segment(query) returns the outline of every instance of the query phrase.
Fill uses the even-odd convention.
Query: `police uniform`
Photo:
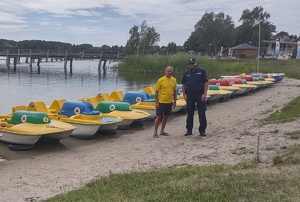
[[[199,122],[200,125],[198,129],[200,134],[205,134],[206,126],[207,128],[206,111],[206,101],[201,101],[201,97],[204,93],[204,83],[208,82],[208,80],[206,72],[203,68],[195,67],[194,69],[190,69],[185,72],[182,79],[182,84],[186,85],[185,89],[185,93],[187,97],[186,109],[187,111],[186,127],[187,131],[191,134],[193,127],[195,104],[196,102],[198,112]]]

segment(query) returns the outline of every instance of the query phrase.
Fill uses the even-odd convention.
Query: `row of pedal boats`
[[[119,130],[123,130],[130,129],[131,124],[142,123],[147,120],[154,120],[156,110],[154,96],[154,87],[150,86],[142,90],[138,91],[129,91],[125,93],[119,90],[113,91],[110,95],[106,92],[99,93],[95,96],[91,96],[86,98],[80,98],[77,100],[55,99],[48,107],[43,101],[33,101],[26,105],[12,106],[12,113],[0,115],[0,141],[9,142],[9,149],[20,150],[33,149],[37,141],[41,139],[55,141],[59,141],[70,136],[77,138],[87,139],[94,138],[97,133],[115,133]],[[220,100],[229,96],[245,94],[256,89],[264,88],[283,79],[284,74],[257,74],[249,75],[242,74],[237,76],[223,76],[219,79],[209,79],[208,101]],[[173,114],[185,108],[185,101],[182,96],[182,85],[178,85],[177,92],[178,98],[176,108],[173,109]]]

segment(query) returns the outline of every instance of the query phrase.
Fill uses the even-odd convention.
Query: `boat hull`
[[[29,145],[33,145],[40,139],[41,135],[35,134],[37,135],[32,135],[16,134],[11,132],[1,131],[0,132],[0,139],[1,141],[10,143],[14,144]]]
[[[73,131],[70,135],[70,136],[78,138],[86,139],[90,138],[94,138],[96,133],[97,133],[98,129],[101,127],[100,124],[86,124],[76,123],[72,123],[72,125],[76,127],[76,130]]]
[[[255,87],[252,87],[246,86],[243,84],[234,84],[232,85],[241,89],[237,92],[236,93],[235,95],[242,95],[247,93],[255,89]]]
[[[124,120],[122,118],[114,116],[106,115],[102,115],[102,123],[98,131],[113,131],[117,130],[117,129]]]
[[[71,130],[67,130],[60,132],[50,134],[42,135],[41,138],[46,139],[52,140],[59,141],[61,140],[69,137],[75,129],[75,128]]]
[[[129,129],[131,124],[135,121],[137,121],[137,119],[123,119],[123,120],[119,125],[117,128],[119,130],[125,130]]]

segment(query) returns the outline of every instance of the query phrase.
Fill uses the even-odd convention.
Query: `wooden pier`
[[[15,70],[16,72],[17,64],[20,64],[20,60],[22,57],[25,58],[25,63],[29,63],[30,70],[32,73],[32,65],[35,60],[37,60],[38,73],[40,73],[41,66],[40,65],[43,59],[47,62],[52,61],[64,61],[64,72],[67,76],[67,62],[70,61],[70,74],[72,74],[72,68],[73,60],[95,60],[93,59],[99,60],[98,69],[101,72],[101,64],[103,60],[103,71],[105,74],[106,68],[106,64],[107,60],[116,60],[116,61],[120,60],[120,53],[116,51],[114,52],[106,52],[102,51],[97,53],[81,51],[57,51],[41,50],[19,49],[4,49],[0,51],[0,56],[6,57],[6,66],[9,67],[11,63],[11,59],[13,59],[14,72]]]

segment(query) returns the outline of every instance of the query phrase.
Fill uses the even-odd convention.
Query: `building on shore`
[[[274,38],[274,40],[262,40],[261,45],[262,43],[261,50],[261,54],[265,57],[273,58],[288,59],[292,57],[293,53],[297,53],[293,50],[297,50],[297,39],[291,39],[287,36],[284,36],[280,37]],[[279,49],[278,58],[275,52],[276,48],[276,43],[279,44]]]
[[[257,57],[258,52],[258,48],[249,44],[245,43],[241,44],[231,48],[232,54],[231,52],[232,56],[240,58],[253,58]]]

